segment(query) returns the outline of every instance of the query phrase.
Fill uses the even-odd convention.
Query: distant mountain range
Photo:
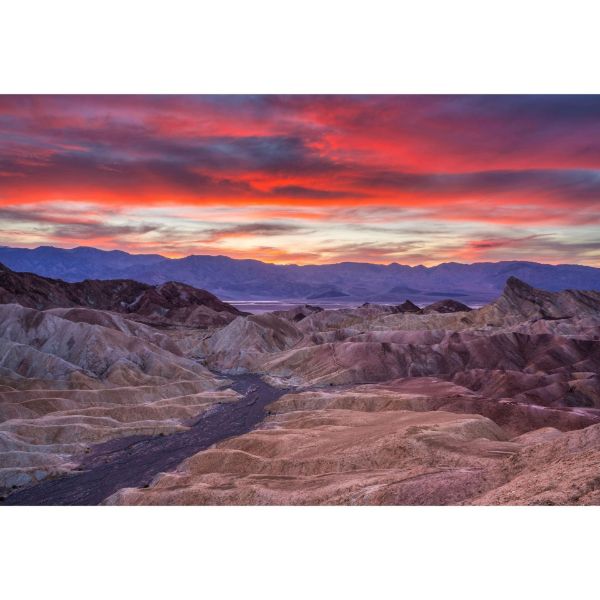
[[[484,303],[499,296],[508,277],[514,276],[536,287],[548,290],[579,289],[600,290],[600,268],[577,265],[552,265],[521,261],[509,261],[466,264],[445,263],[432,267],[417,266],[413,267],[394,263],[388,265],[348,262],[325,265],[277,265],[254,260],[238,260],[223,256],[194,255],[179,259],[171,259],[155,254],[131,254],[121,251],[105,251],[88,247],[69,249],[42,246],[34,249],[0,247],[0,262],[16,272],[28,272],[72,282],[88,279],[130,279],[149,284],[177,281],[207,290],[225,300],[305,300],[326,299],[363,302],[397,303],[409,298],[416,302],[429,302],[445,298],[452,298],[468,303]]]

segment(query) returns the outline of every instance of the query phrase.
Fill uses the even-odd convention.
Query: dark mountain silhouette
[[[472,309],[468,306],[462,303],[452,299],[448,299],[444,300],[440,300],[431,304],[427,306],[423,309],[425,313],[433,312],[444,313],[450,313],[471,311]]]
[[[56,308],[84,307],[127,314],[129,318],[158,325],[183,324],[199,326],[217,323],[223,324],[240,315],[245,314],[206,291],[179,282],[170,282],[154,286],[127,279],[89,280],[73,283],[42,277],[32,273],[16,273],[0,263],[0,304],[19,304],[26,307],[41,310]]]
[[[553,291],[568,289],[600,289],[600,269],[581,265],[552,265],[521,261],[490,262],[469,264],[445,263],[432,267],[417,266],[413,267],[394,263],[387,265],[349,262],[325,265],[276,265],[254,260],[238,260],[222,256],[194,255],[179,259],[171,259],[157,255],[135,255],[120,251],[106,251],[83,247],[68,250],[50,247],[24,249],[0,247],[0,261],[14,271],[26,271],[71,282],[93,279],[130,279],[152,285],[176,281],[207,290],[223,299],[292,299],[325,298],[321,294],[332,290],[348,296],[336,296],[347,300],[399,303],[408,298],[423,305],[442,299],[456,299],[468,304],[489,302],[501,294],[506,280],[512,275],[535,287]]]

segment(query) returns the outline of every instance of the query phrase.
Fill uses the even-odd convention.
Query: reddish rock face
[[[0,488],[73,470],[91,444],[128,435],[169,434],[186,430],[204,409],[238,399],[224,373],[256,378],[289,392],[268,407],[267,419],[254,431],[226,439],[199,453],[143,489],[123,489],[106,502],[122,504],[600,504],[600,293],[583,291],[545,292],[510,277],[500,299],[474,311],[454,300],[442,300],[422,309],[408,301],[399,306],[370,304],[333,311],[307,305],[261,315],[245,315],[205,291],[177,283],[150,286],[128,280],[90,281],[74,284],[1,269],[0,278],[0,343]],[[246,398],[249,410],[255,400]]]
[[[61,280],[41,277],[31,273],[16,273],[0,264],[0,304],[14,303],[40,310],[52,308],[84,307],[126,314],[130,318],[156,325],[179,324],[193,326],[223,325],[240,315],[245,314],[208,292],[185,284],[174,282],[153,286],[130,280],[87,280],[76,283],[68,283]]]
[[[560,292],[549,292],[537,289],[514,277],[509,277],[503,292],[499,299],[493,304],[500,313],[507,314],[519,315],[525,318],[556,319],[581,318],[588,315],[597,316],[600,310],[600,293],[595,291],[567,290]]]

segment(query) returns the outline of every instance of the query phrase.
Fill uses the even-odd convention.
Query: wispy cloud
[[[0,96],[0,241],[5,244],[84,243],[135,250],[146,248],[178,254],[200,251],[271,257],[278,261],[322,262],[337,259],[433,263],[442,259],[496,259],[515,257],[600,264],[593,228],[600,225],[600,96],[288,96]]]

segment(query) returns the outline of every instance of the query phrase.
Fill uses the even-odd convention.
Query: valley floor
[[[234,401],[216,404],[197,419],[192,419],[185,430],[167,435],[135,436],[119,438],[92,446],[74,472],[27,487],[10,495],[4,502],[8,505],[97,505],[123,487],[148,487],[153,477],[159,473],[173,469],[185,459],[221,440],[244,433],[252,429],[264,416],[264,407],[284,393],[264,383],[254,375],[234,376],[233,390],[242,395]]]

